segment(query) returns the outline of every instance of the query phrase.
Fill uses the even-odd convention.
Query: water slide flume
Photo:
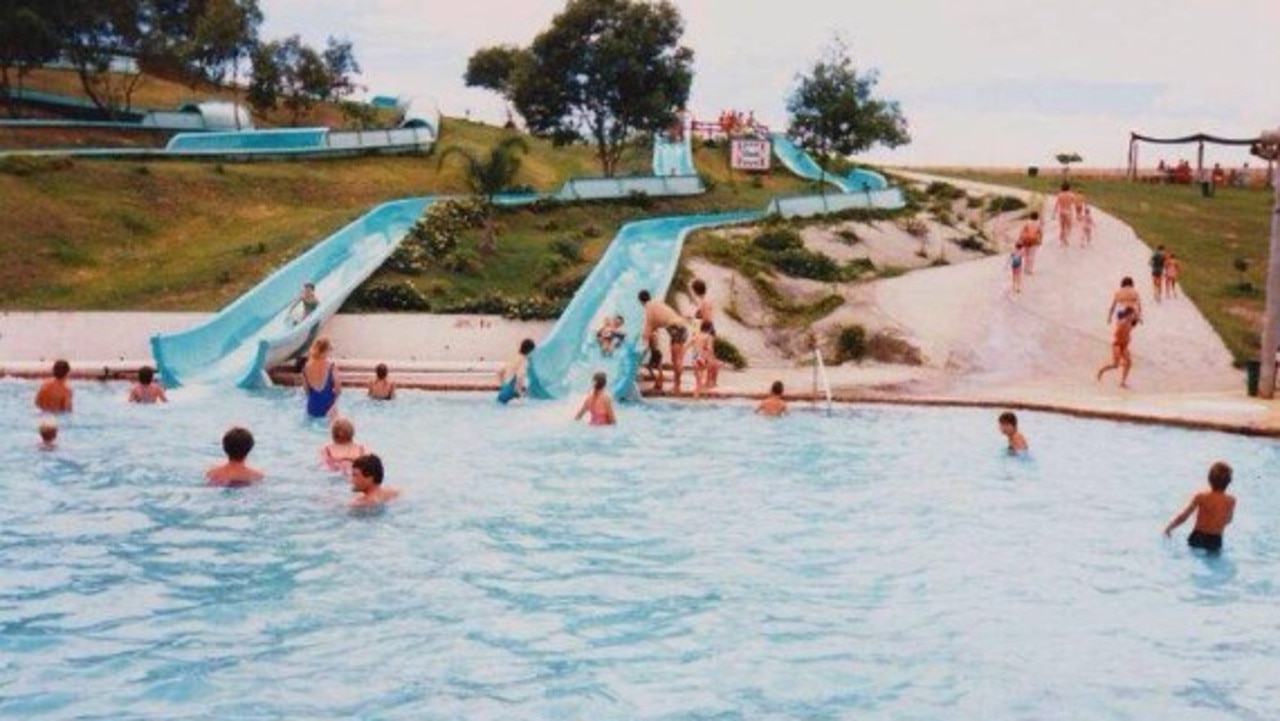
[[[872,171],[857,169],[843,175],[825,173],[813,158],[783,133],[773,133],[770,137],[774,154],[788,170],[799,177],[815,181],[824,180],[840,189],[844,193],[864,193],[884,190],[889,187],[886,177]]]
[[[658,177],[669,177],[696,176],[697,172],[694,166],[692,150],[688,133],[684,133],[680,139],[675,141],[669,141],[663,133],[654,134],[652,165],[653,174]]]

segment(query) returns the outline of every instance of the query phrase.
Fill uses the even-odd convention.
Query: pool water
[[[490,396],[404,394],[390,405],[343,398],[361,440],[379,451],[403,497],[380,513],[352,514],[344,481],[318,468],[316,452],[327,429],[303,418],[299,392],[178,390],[168,407],[129,407],[122,385],[76,384],[76,414],[64,420],[59,451],[37,452],[31,383],[0,381],[0,490],[0,717],[28,719],[1029,719],[1275,719],[1280,708],[1280,506],[1280,454],[1274,441],[1023,413],[1033,455],[1027,460],[1005,457],[992,411],[853,407],[766,421],[739,404],[622,406],[615,430],[571,425],[569,403],[498,408]],[[1234,464],[1238,511],[1220,558],[1201,557],[1159,531],[1219,457]],[[264,485],[240,491],[201,487],[201,471],[219,458],[220,433],[233,422],[249,425],[259,439],[250,461],[270,473]]]

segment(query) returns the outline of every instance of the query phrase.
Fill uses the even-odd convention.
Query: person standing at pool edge
[[[35,396],[34,403],[37,408],[47,413],[64,413],[72,411],[72,391],[67,382],[70,370],[70,364],[65,360],[59,359],[52,365],[52,373],[53,377],[46,380],[41,384]]]
[[[652,349],[658,328],[666,328],[670,344],[670,362],[672,367],[674,393],[679,396],[683,366],[684,345],[688,339],[688,326],[685,319],[678,312],[665,302],[654,300],[648,290],[641,290],[638,295],[638,299],[643,309],[643,325],[641,331],[641,338]]]
[[[336,407],[336,401],[341,392],[341,388],[336,365],[328,359],[331,348],[331,344],[327,337],[321,336],[314,341],[308,353],[308,358],[302,370],[302,379],[306,394],[306,411],[308,416],[315,418],[324,418],[330,416]]]
[[[1166,537],[1170,536],[1173,530],[1182,524],[1194,513],[1196,517],[1194,528],[1187,540],[1189,547],[1202,549],[1214,555],[1221,551],[1225,527],[1233,521],[1236,499],[1225,492],[1232,480],[1233,470],[1227,463],[1219,461],[1211,466],[1208,475],[1209,491],[1202,491],[1195,494],[1184,509],[1167,524],[1163,532]]]

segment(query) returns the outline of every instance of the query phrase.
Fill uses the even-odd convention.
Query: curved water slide
[[[335,313],[349,295],[384,263],[433,198],[425,197],[383,203],[318,243],[205,321],[179,332],[151,336],[152,353],[164,383],[171,386],[194,384],[234,385],[246,389],[270,384],[265,370],[302,352],[325,322]],[[289,307],[306,282],[315,282],[319,308],[299,320],[290,316]]]
[[[770,137],[774,154],[790,172],[802,178],[817,181],[822,179],[838,188],[844,193],[861,193],[885,190],[889,187],[887,179],[882,175],[869,170],[857,169],[843,175],[828,173],[824,174],[821,168],[813,158],[783,133],[772,133]]]
[[[689,134],[683,132],[681,139],[674,141],[667,140],[664,133],[658,133],[654,135],[652,167],[654,175],[658,177],[671,177],[696,176],[697,172],[693,162],[693,156]]]
[[[637,298],[639,290],[649,290],[654,298],[664,298],[674,275],[685,236],[697,228],[737,223],[759,219],[764,213],[757,211],[735,212],[671,217],[632,222],[623,226],[547,336],[541,341],[529,360],[528,377],[529,394],[536,399],[558,398],[579,389],[587,389],[590,376],[602,370],[609,376],[609,391],[617,398],[635,398],[635,380],[641,360],[639,333],[642,323],[642,311]],[[625,339],[610,357],[603,356],[597,346],[595,331],[604,315],[623,315]]]

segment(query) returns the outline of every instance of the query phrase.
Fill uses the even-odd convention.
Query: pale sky
[[[714,119],[723,108],[753,110],[762,121],[785,127],[785,104],[797,78],[837,32],[849,42],[856,67],[881,70],[880,95],[900,101],[914,140],[896,151],[874,150],[866,158],[895,164],[1052,165],[1056,152],[1079,152],[1089,167],[1123,167],[1130,129],[1153,135],[1181,135],[1200,131],[1232,137],[1253,137],[1262,129],[1280,126],[1280,0],[1074,0],[1065,4],[1024,0],[675,0],[686,22],[685,44],[695,51],[695,77],[689,107],[701,118]],[[416,112],[456,114],[501,122],[504,104],[494,93],[464,88],[462,77],[468,57],[479,47],[501,43],[527,44],[565,4],[557,0],[260,0],[267,39],[295,33],[318,45],[331,33],[351,38],[370,93],[410,97]],[[1146,147],[1143,160],[1192,158],[1195,151]],[[1208,151],[1208,159],[1237,164],[1248,154],[1225,149]]]

